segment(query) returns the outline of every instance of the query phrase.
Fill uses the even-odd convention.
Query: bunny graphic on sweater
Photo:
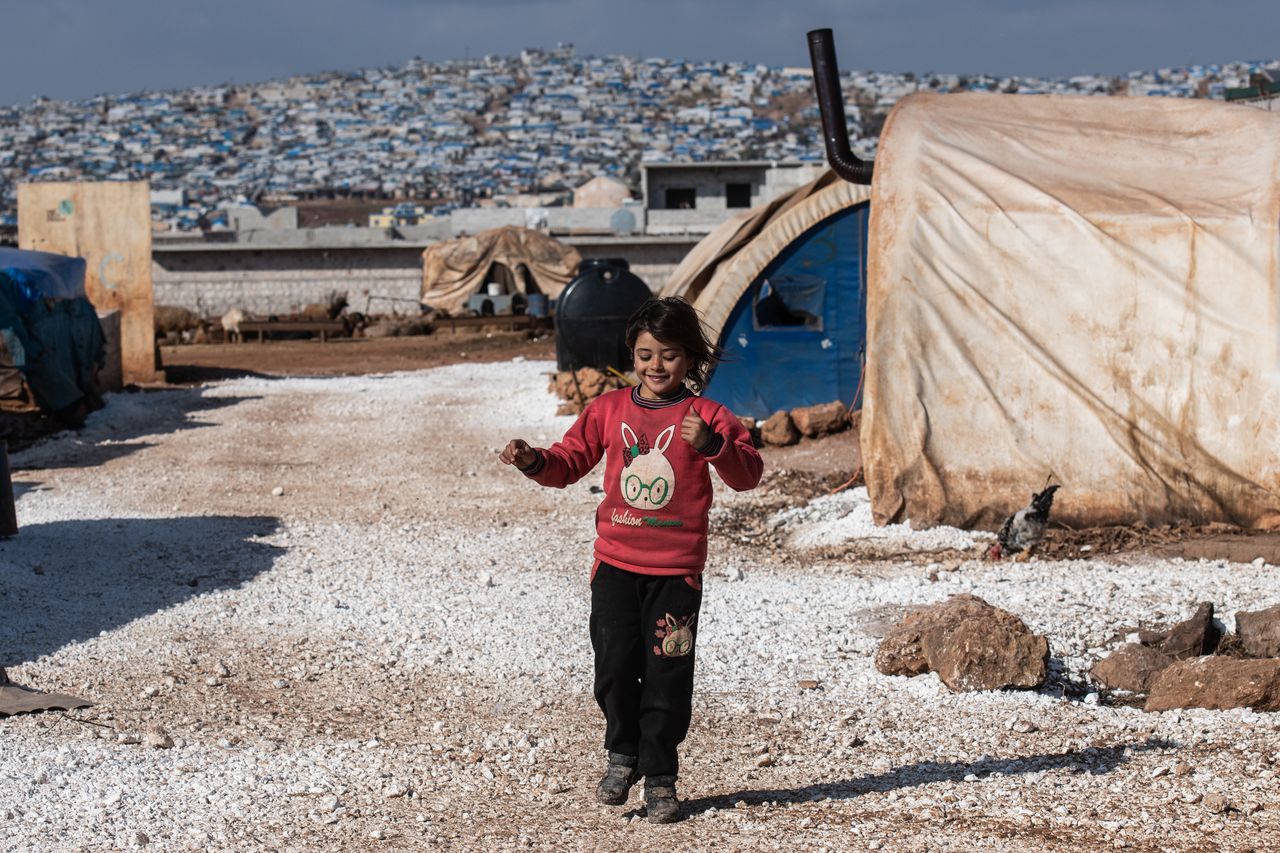
[[[673,439],[676,425],[669,426],[659,434],[651,449],[644,434],[639,437],[627,423],[621,422],[621,432],[626,448],[624,452],[625,463],[620,475],[622,496],[628,505],[640,510],[655,510],[664,507],[672,498],[675,487],[674,469],[664,454]]]

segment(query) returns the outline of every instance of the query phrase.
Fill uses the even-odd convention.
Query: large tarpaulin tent
[[[865,249],[869,188],[845,183],[829,171],[814,181],[727,221],[696,245],[669,279],[662,293],[688,298],[700,312],[727,357],[710,375],[706,393],[740,414],[763,418],[775,411],[837,400],[852,404],[857,391],[865,333]]]
[[[0,401],[19,400],[23,397],[21,377],[25,379],[41,408],[52,413],[66,413],[88,398],[96,402],[96,373],[105,363],[105,337],[94,309],[85,297],[85,261],[80,258],[35,251],[0,249]]]
[[[868,359],[861,442],[876,520],[992,526],[1052,477],[1063,484],[1053,515],[1071,524],[1190,520],[1270,527],[1280,526],[1280,296],[1277,277],[1280,207],[1280,116],[1243,107],[1193,100],[963,94],[913,94],[896,106],[881,137],[875,172],[869,240]]]
[[[461,312],[470,296],[482,291],[487,283],[496,282],[504,284],[508,293],[540,293],[555,299],[574,276],[581,259],[577,250],[535,230],[507,226],[428,246],[423,253],[423,275],[422,302],[453,313]]]

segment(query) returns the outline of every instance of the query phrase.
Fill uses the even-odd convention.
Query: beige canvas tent
[[[508,226],[429,246],[423,253],[423,273],[422,302],[453,313],[463,310],[469,297],[483,290],[487,283],[499,283],[510,293],[540,293],[554,299],[574,276],[581,258],[577,251],[540,232],[512,226]]]
[[[974,94],[908,96],[892,113],[879,143],[869,235],[868,356],[862,443],[871,498],[878,521],[993,525],[1052,477],[1063,484],[1054,516],[1074,525],[1191,519],[1275,528],[1280,520],[1280,282],[1277,278],[1280,210],[1280,115],[1218,103],[1175,99],[998,96]]]

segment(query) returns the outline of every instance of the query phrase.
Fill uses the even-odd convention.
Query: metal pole
[[[6,441],[0,441],[0,538],[8,538],[18,533],[15,502],[13,491]]]

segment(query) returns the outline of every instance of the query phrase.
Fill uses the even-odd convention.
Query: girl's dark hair
[[[626,346],[634,352],[637,337],[643,332],[648,332],[662,344],[683,347],[691,362],[684,381],[695,391],[701,391],[707,380],[707,371],[722,358],[722,351],[708,337],[706,328],[696,310],[683,297],[651,297],[630,317],[626,333]]]

